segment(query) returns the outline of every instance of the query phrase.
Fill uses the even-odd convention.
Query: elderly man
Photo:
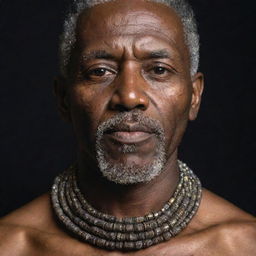
[[[188,166],[177,159],[178,147],[188,121],[196,118],[199,109],[203,87],[203,75],[197,72],[199,57],[199,41],[193,13],[189,5],[183,0],[83,0],[75,2],[72,10],[66,20],[61,43],[61,75],[54,85],[60,112],[65,119],[72,123],[78,144],[78,161],[55,179],[51,193],[43,195],[29,204],[5,217],[0,222],[0,255],[90,255],[94,256],[107,255],[167,256],[212,255],[256,255],[256,225],[255,218],[201,187],[200,181]]]

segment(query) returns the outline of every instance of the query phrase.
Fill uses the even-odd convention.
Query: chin
[[[166,161],[166,157],[163,151],[154,158],[149,161],[149,160],[142,161],[137,159],[139,161],[129,159],[124,161],[119,161],[107,159],[106,160],[104,152],[98,152],[97,157],[99,169],[104,177],[108,180],[117,184],[121,184],[125,185],[132,184],[146,183],[152,180],[156,177],[160,175],[164,168]]]

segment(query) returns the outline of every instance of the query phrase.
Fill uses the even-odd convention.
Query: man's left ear
[[[189,114],[189,120],[191,120],[191,121],[196,119],[200,107],[202,92],[203,94],[204,84],[204,77],[202,73],[199,72],[195,74],[192,79],[192,96],[190,109]]]

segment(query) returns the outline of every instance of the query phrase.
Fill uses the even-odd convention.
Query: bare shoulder
[[[256,218],[240,209],[231,203],[207,190],[203,190],[203,194],[201,203],[197,213],[188,226],[182,233],[168,243],[167,247],[164,243],[158,248],[154,249],[166,253],[162,255],[185,256],[191,255],[200,256],[256,256]]]
[[[256,218],[240,209],[231,203],[207,190],[204,190],[200,207],[197,214],[192,221],[190,226],[190,230],[182,236],[178,237],[176,245],[178,249],[179,247],[185,244],[189,246],[191,254],[199,256],[203,255],[208,256],[221,255],[226,256],[241,255],[252,256],[256,255]]]
[[[52,228],[53,218],[51,209],[50,198],[49,194],[45,194],[37,198],[20,208],[12,212],[1,219],[0,220],[1,223],[6,223],[18,226],[23,226],[36,228],[40,229],[40,227],[44,227],[48,230]]]
[[[239,208],[230,202],[209,191],[205,189],[204,188],[202,198],[199,210],[197,216],[199,221],[201,221],[201,224],[206,226],[206,227],[232,222],[246,222],[255,221],[256,219],[255,217]]]
[[[199,230],[205,230],[215,228],[219,230],[225,234],[230,233],[243,233],[243,236],[249,239],[252,237],[255,238],[256,228],[256,218],[250,214],[244,211],[233,204],[211,192],[207,190],[204,190],[203,193],[201,204],[195,219],[201,226]]]
[[[0,222],[0,255],[3,256],[15,255],[20,256],[18,255],[23,255],[26,253],[24,249],[25,242],[26,238],[25,237],[25,233],[23,229],[18,227],[19,226],[14,226],[3,223]]]
[[[45,194],[17,210],[4,217],[0,219],[0,256],[9,256],[13,255],[18,256],[40,255],[38,249],[36,254],[35,252],[36,248],[40,247],[46,240],[53,241],[52,237],[56,239],[56,238],[61,235],[61,230],[58,229],[54,222],[50,207],[49,195]]]

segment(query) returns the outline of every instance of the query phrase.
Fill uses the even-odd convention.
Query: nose
[[[146,91],[147,89],[146,81],[144,79],[137,70],[135,70],[131,67],[125,67],[119,74],[114,83],[114,87],[115,89],[110,101],[110,109],[118,111],[129,111],[135,109],[146,110],[149,105],[149,99]]]

